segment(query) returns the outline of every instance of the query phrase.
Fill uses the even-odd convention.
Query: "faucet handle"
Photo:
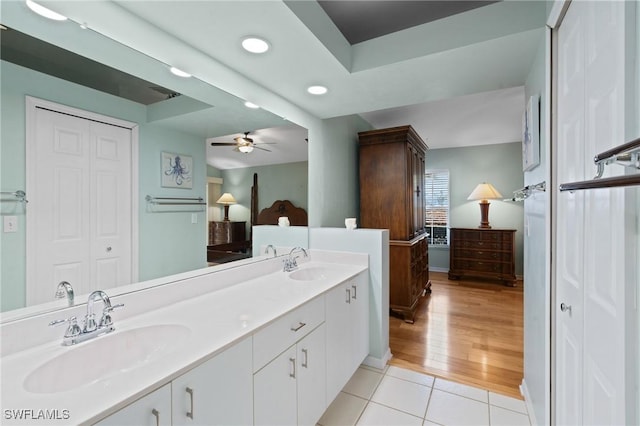
[[[48,326],[57,326],[68,322],[69,324],[64,336],[65,338],[70,337],[75,337],[81,334],[81,329],[77,323],[77,319],[74,315],[71,318],[51,321]]]
[[[110,313],[114,310],[125,306],[124,305],[123,303],[112,306],[106,306],[103,310],[102,318],[101,319],[100,323],[100,327],[108,327],[112,325],[113,324],[112,319]]]

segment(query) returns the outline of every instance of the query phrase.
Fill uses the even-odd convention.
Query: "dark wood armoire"
[[[390,262],[390,308],[403,315],[406,322],[413,323],[416,309],[419,299],[423,294],[430,292],[431,283],[429,279],[428,244],[425,232],[425,201],[424,194],[425,164],[427,145],[410,125],[363,132],[359,134],[360,226],[364,228],[389,229],[390,246],[389,250]]]

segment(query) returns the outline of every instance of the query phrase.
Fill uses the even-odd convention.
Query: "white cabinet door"
[[[298,425],[315,425],[325,411],[327,406],[326,399],[326,367],[325,344],[325,325],[323,324],[316,329],[297,344],[297,398],[298,402],[297,411]]]
[[[171,383],[166,385],[131,404],[101,421],[95,424],[101,426],[171,426]]]
[[[250,397],[253,393],[252,350],[251,338],[247,338],[231,347],[200,366],[195,368],[172,382],[173,425],[247,425],[253,423],[253,405]]]
[[[351,345],[352,347],[350,325],[351,312],[350,308],[351,298],[351,288],[347,288],[347,283],[343,283],[326,293],[326,318],[325,322],[326,328],[327,384],[326,401],[331,402],[336,397],[351,376]]]
[[[297,387],[296,383],[297,371],[297,364],[296,360],[297,352],[295,344],[260,370],[254,376],[254,425],[276,425],[283,426],[296,424],[297,418]]]
[[[369,300],[368,273],[364,272],[326,293],[326,299],[327,371],[327,399],[329,403],[335,398],[362,362],[369,353]]]
[[[364,272],[355,277],[349,284],[351,286],[352,324],[353,322],[352,335],[353,352],[352,355],[352,369],[354,372],[369,354],[369,285],[368,272]]]

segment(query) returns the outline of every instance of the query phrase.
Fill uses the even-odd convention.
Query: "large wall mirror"
[[[0,214],[14,224],[11,230],[3,227],[0,238],[2,312],[12,311],[11,319],[65,306],[65,300],[54,301],[55,285],[51,283],[40,301],[31,306],[27,289],[28,268],[39,269],[29,258],[32,244],[27,226],[31,221],[30,215],[46,215],[36,194],[26,192],[27,203],[12,199],[12,193],[34,187],[35,174],[28,174],[30,161],[28,143],[28,99],[40,100],[135,124],[137,150],[131,160],[135,174],[131,180],[134,215],[132,219],[134,271],[132,282],[162,283],[162,277],[208,267],[206,249],[209,242],[209,220],[222,220],[223,205],[216,204],[216,194],[230,192],[237,202],[229,208],[230,221],[246,222],[247,239],[250,233],[251,190],[255,174],[259,181],[258,209],[266,208],[276,200],[289,198],[301,208],[307,208],[306,129],[260,108],[247,108],[244,101],[196,78],[181,78],[170,73],[167,65],[71,21],[52,24],[28,10],[23,2],[2,2],[1,122],[0,189],[3,193]],[[188,166],[189,188],[163,182],[165,154],[171,158],[170,167],[175,166],[175,154],[181,155]],[[188,198],[203,198],[205,205],[163,210],[148,204],[146,196]],[[243,135],[249,131],[249,137],[269,150],[254,149],[251,153],[238,152],[232,145],[211,146],[211,142],[232,142]],[[102,60],[88,60],[65,46],[65,40],[81,39],[85,48],[101,53]],[[79,276],[75,284],[78,303],[93,288]],[[52,40],[46,37],[47,32],[64,34]],[[213,192],[208,185],[212,182],[219,185]],[[119,70],[124,62],[128,65],[126,72]]]

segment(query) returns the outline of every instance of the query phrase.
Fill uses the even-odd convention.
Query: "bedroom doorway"
[[[523,375],[524,308],[523,304],[524,292],[522,280],[514,288],[486,280],[463,279],[454,281],[448,279],[446,272],[429,272],[433,290],[429,297],[423,297],[418,305],[414,324],[407,324],[400,318],[390,316],[389,332],[392,357],[390,364],[420,372],[451,381],[522,399],[519,388]]]

